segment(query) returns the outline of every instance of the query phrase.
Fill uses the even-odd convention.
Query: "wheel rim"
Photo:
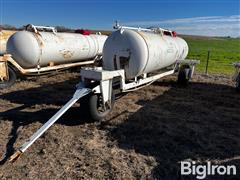
[[[103,99],[101,95],[98,95],[97,98],[97,110],[99,114],[103,114],[111,110],[111,106],[107,109],[104,108],[103,103]]]

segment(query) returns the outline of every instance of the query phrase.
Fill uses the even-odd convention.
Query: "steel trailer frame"
[[[49,64],[49,66],[43,67],[30,68],[26,69],[21,66],[12,58],[10,54],[6,54],[2,56],[0,56],[0,64],[7,63],[6,65],[7,67],[9,62],[20,74],[25,75],[30,75],[39,74],[43,72],[49,72],[55,70],[60,70],[64,69],[78,66],[85,65],[93,64],[99,57],[98,56],[94,59],[83,61],[70,63],[60,64],[59,65]]]
[[[125,80],[125,72],[123,69],[110,71],[104,70],[100,67],[88,68],[82,68],[81,73],[81,82],[76,86],[77,88],[72,98],[52,117],[23,144],[10,158],[10,162],[15,162],[39,137],[49,128],[76,102],[81,98],[91,93],[97,94],[101,94],[103,98],[103,105],[105,109],[111,104],[112,94],[112,86],[114,78],[119,78],[120,88],[120,92],[127,92],[136,90],[150,84],[155,81],[161,78],[175,73],[179,71],[181,65],[187,65],[190,69],[189,74],[186,76],[190,79],[192,78],[194,71],[195,65],[201,62],[197,60],[182,60],[176,62],[175,66],[171,70],[167,70],[164,72],[156,74],[157,75],[148,76],[148,74],[144,74],[140,77],[136,77],[131,81]],[[99,84],[92,88],[88,88],[89,81],[99,82]]]

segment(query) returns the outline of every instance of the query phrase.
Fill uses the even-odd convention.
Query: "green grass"
[[[183,36],[183,37],[187,42],[189,46],[189,53],[187,58],[190,59],[197,59],[201,61],[200,65],[197,66],[197,70],[201,72],[205,72],[205,71],[207,56],[208,51],[210,51],[210,54],[208,72],[211,73],[232,74],[235,70],[231,64],[234,62],[240,62],[240,38],[215,38],[201,37],[187,36]]]

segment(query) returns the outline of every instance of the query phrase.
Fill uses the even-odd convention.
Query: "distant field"
[[[240,38],[211,38],[207,37],[189,36],[182,36],[187,42],[189,46],[190,49],[188,57],[190,59],[197,59],[201,60],[201,64],[197,66],[197,70],[201,72],[205,72],[205,70],[207,55],[208,49],[210,52],[209,65],[208,72],[211,73],[216,73],[231,74],[234,72],[234,68],[231,64],[234,62],[240,62]]]

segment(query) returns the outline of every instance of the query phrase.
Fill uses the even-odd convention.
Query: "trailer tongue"
[[[39,129],[21,146],[17,152],[10,157],[10,162],[13,162],[17,160],[21,155],[23,153],[37,140],[40,136],[56,122],[71,106],[82,97],[90,93],[92,90],[87,88],[83,88],[79,87],[76,91],[73,96],[58,112],[50,119]]]

